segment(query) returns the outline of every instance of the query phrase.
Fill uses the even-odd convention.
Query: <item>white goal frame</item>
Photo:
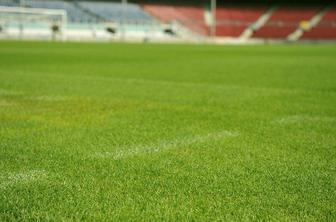
[[[14,7],[0,6],[0,25],[5,25],[8,23],[15,22],[19,24],[24,30],[27,23],[37,23],[49,25],[50,30],[53,26],[57,26],[59,30],[58,29],[59,35],[64,36],[64,31],[67,25],[67,13],[65,10],[57,9],[50,9],[34,8],[18,7]]]

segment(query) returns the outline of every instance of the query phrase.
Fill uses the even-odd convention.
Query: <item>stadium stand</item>
[[[148,13],[165,23],[169,23],[178,22],[193,31],[197,33],[206,35],[209,33],[207,25],[205,24],[204,15],[204,8],[197,6],[179,6],[157,5],[151,5],[145,4],[143,7]]]
[[[171,22],[175,21],[179,22],[195,32],[206,35],[209,35],[210,26],[206,23],[205,18],[206,8],[198,6],[178,6],[156,5],[144,5],[144,9],[157,18],[164,22]],[[216,14],[217,23],[216,30],[217,35],[220,36],[238,37],[247,27],[255,22],[263,13],[267,9],[264,7],[221,7],[217,9]]]
[[[322,19],[316,26],[311,28],[311,29],[306,31],[301,38],[304,39],[328,39],[328,40],[332,39],[336,39],[336,9],[332,9],[325,14]]]
[[[267,7],[222,7],[217,9],[216,14],[217,22],[216,33],[218,36],[222,36],[239,37],[246,28],[254,23],[265,11]]]
[[[253,37],[258,38],[275,39],[279,39],[283,38],[284,39],[298,28],[301,22],[305,21],[309,21],[314,15],[318,13],[319,9],[318,7],[307,7],[302,8],[290,7],[283,7],[278,9],[277,9],[266,23],[266,24],[259,29],[254,32]]]
[[[153,21],[153,18],[148,14],[144,11],[142,9],[139,5],[132,3],[128,3],[126,9],[121,3],[117,2],[97,2],[83,1],[79,1],[81,2],[77,2],[80,6],[88,11],[92,12],[91,13],[103,18],[105,22],[106,21],[116,21],[120,20],[125,19],[132,21],[145,21],[149,22]]]
[[[0,6],[14,7],[23,6],[29,8],[56,9],[62,9],[67,12],[68,22],[67,28],[79,29],[102,30],[109,28],[115,33],[117,29],[125,31],[130,30],[133,32],[141,31],[147,33],[154,31],[159,32],[169,30],[175,35],[175,30],[190,32],[196,39],[200,35],[206,37],[210,35],[210,31],[213,20],[208,4],[202,3],[195,4],[190,2],[183,4],[178,2],[172,3],[147,3],[143,1],[137,1],[140,3],[128,3],[126,8],[121,2],[94,1],[86,0],[82,1],[78,0],[74,1],[58,0],[25,0],[21,2],[18,0],[0,0]],[[231,4],[227,5],[219,4],[216,13],[216,33],[217,37],[225,37],[240,38],[240,40],[246,40],[251,38],[260,39],[271,39],[286,40],[309,39],[313,40],[318,39],[336,39],[336,9],[325,4],[323,9],[323,3],[312,6],[292,6],[289,4],[282,6],[271,4],[252,6],[244,4]],[[14,23],[2,22],[2,30]],[[38,24],[27,24],[32,27]]]
[[[0,3],[1,6],[18,6],[19,4],[19,2],[12,0],[1,0]]]
[[[43,0],[28,0],[30,1],[25,1],[25,6],[28,7],[35,8],[56,9],[62,9],[66,11],[70,22],[81,23],[86,23],[93,22],[97,19],[92,16],[82,11],[74,5],[72,3],[64,1],[58,0],[47,0],[49,1]]]

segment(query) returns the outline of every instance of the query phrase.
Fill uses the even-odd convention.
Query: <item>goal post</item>
[[[33,25],[37,25],[47,26],[50,30],[53,36],[61,36],[63,39],[65,35],[64,33],[67,23],[67,14],[65,10],[53,9],[32,8],[20,7],[14,7],[0,6],[0,25],[2,30],[5,27],[9,27],[13,24],[16,24],[23,30]]]

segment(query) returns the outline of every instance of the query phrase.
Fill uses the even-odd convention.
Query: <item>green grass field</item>
[[[336,220],[336,45],[247,46],[156,45],[7,42],[1,41],[0,46],[0,221],[125,221],[332,221]]]

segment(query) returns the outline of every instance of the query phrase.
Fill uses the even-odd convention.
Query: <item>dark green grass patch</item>
[[[144,221],[170,220],[225,221],[336,221],[336,46],[237,46],[156,45],[0,42],[0,221],[26,220],[35,221],[76,221],[80,220],[99,221],[137,220]]]

